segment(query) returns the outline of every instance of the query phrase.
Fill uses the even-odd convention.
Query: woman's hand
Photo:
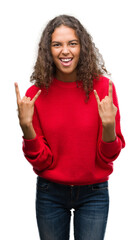
[[[41,90],[40,89],[31,101],[31,98],[29,97],[24,96],[21,100],[18,84],[16,82],[15,84],[15,88],[17,101],[18,111],[19,122],[24,134],[24,137],[28,139],[31,139],[35,137],[36,135],[36,134],[32,125],[32,122],[34,110],[34,104],[37,99],[39,96],[41,92]]]
[[[105,96],[105,97],[101,102],[97,93],[95,89],[94,92],[94,94],[97,101],[99,114],[102,122],[102,125],[106,127],[107,126],[109,126],[115,123],[115,118],[117,111],[117,107],[113,104],[112,91],[112,82],[113,81],[109,80],[109,87],[108,96]]]
[[[99,97],[96,91],[97,90],[94,90],[94,94],[97,101],[98,107],[99,116],[100,116],[102,122],[103,130],[102,137],[103,141],[108,142],[114,141],[116,137],[115,130],[115,118],[117,111],[117,107],[113,104],[112,91],[112,82],[113,81],[109,80],[109,85],[108,96],[104,96],[106,97],[100,101]]]

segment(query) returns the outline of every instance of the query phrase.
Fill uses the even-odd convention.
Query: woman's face
[[[55,66],[56,66],[56,76],[62,76],[68,74],[66,75],[76,76],[76,68],[79,60],[80,52],[80,42],[75,32],[75,30],[69,27],[62,25],[61,26],[56,28],[53,33],[52,35],[51,48],[51,52]]]

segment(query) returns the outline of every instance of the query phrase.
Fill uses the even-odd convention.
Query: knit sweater
[[[28,140],[23,138],[23,151],[26,158],[31,164],[35,173],[44,178],[56,183],[68,185],[87,185],[106,181],[113,170],[113,162],[118,156],[121,150],[126,145],[121,131],[120,124],[120,114],[116,92],[114,84],[113,85],[113,104],[118,108],[115,120],[116,136],[115,141],[107,143],[102,140],[102,125],[98,110],[97,102],[93,92],[90,93],[90,97],[87,103],[85,101],[86,95],[81,83],[80,81],[77,88],[76,82],[63,82],[55,78],[54,78],[47,92],[46,88],[41,88],[42,91],[35,103],[33,119],[33,126],[37,135],[34,139]],[[99,80],[93,80],[93,85],[97,92],[101,101],[108,93],[109,83],[109,79],[103,76],[101,76]],[[33,98],[39,89],[39,88],[34,85],[26,91],[26,96]]]

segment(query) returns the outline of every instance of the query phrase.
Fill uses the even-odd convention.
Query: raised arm
[[[24,154],[25,157],[30,163],[33,167],[34,171],[38,174],[39,173],[43,170],[45,169],[52,168],[54,164],[52,153],[50,147],[47,142],[42,133],[41,127],[40,127],[38,118],[35,106],[35,102],[39,96],[41,92],[41,90],[37,91],[37,93],[32,94],[29,96],[26,92],[26,96],[24,96],[21,100],[20,93],[17,82],[16,84],[15,82],[15,88],[17,100],[18,111],[19,123],[23,132],[23,147],[22,147]]]
[[[101,102],[100,100],[96,90],[94,90],[95,97],[97,101],[99,115],[100,117],[100,125],[99,129],[98,142],[97,146],[98,146],[97,152],[98,160],[99,158],[102,163],[102,161],[107,162],[111,162],[115,160],[118,156],[121,150],[125,145],[125,141],[121,132],[120,121],[120,114],[117,96],[114,84],[109,80],[108,94],[102,98]]]

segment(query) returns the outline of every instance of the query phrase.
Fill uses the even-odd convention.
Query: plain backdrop
[[[31,166],[24,157],[22,151],[22,134],[18,122],[16,100],[14,86],[14,82],[18,82],[22,97],[30,85],[29,79],[33,69],[37,54],[38,44],[43,30],[49,20],[60,14],[67,14],[72,15],[78,18],[92,36],[93,40],[103,56],[106,67],[112,74],[111,78],[116,87],[119,103],[121,115],[121,128],[126,141],[126,147],[122,151],[119,157],[114,163],[114,171],[109,180],[110,198],[110,208],[105,240],[118,240],[140,239],[139,225],[140,207],[140,196],[139,192],[140,174],[140,159],[139,155],[140,145],[139,139],[140,129],[139,99],[140,93],[139,59],[140,53],[140,44],[139,24],[140,20],[139,7],[139,1],[120,0],[116,1],[108,0],[95,0],[78,1],[54,0],[50,1],[44,0],[27,0],[21,1],[17,0],[1,1],[0,12],[0,98],[0,203],[0,239],[5,240],[11,239],[18,240],[39,240],[35,214],[35,204],[36,176]],[[70,239],[73,240],[73,217],[71,223],[71,234]]]

